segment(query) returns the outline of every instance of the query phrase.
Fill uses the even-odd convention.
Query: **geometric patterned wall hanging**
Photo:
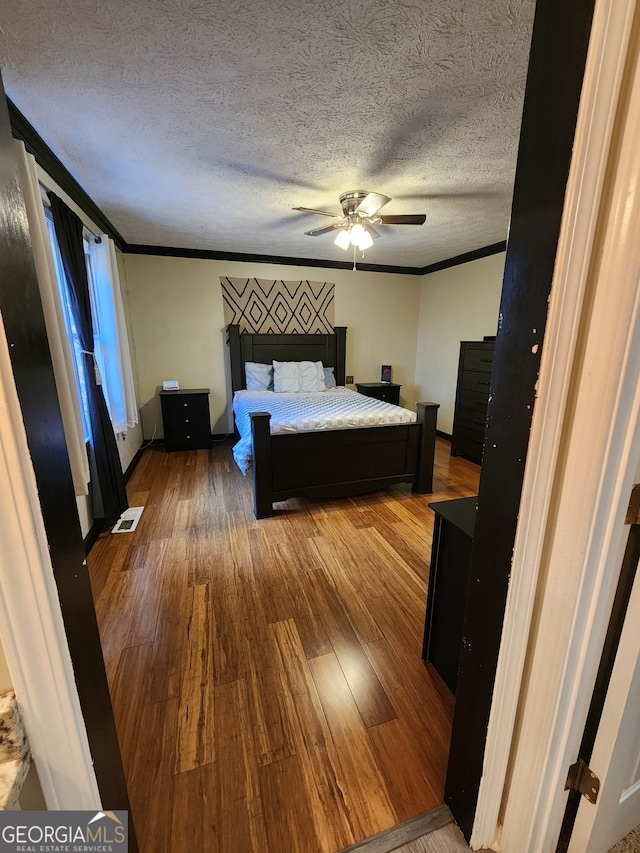
[[[334,322],[334,284],[327,282],[268,280],[253,278],[235,278],[220,276],[224,306],[224,325],[239,324],[240,332],[263,333],[333,334]]]

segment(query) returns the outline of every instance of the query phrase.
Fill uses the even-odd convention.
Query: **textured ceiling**
[[[129,243],[343,261],[349,256],[333,244],[332,234],[309,238],[303,232],[330,222],[324,217],[291,211],[296,205],[340,212],[339,193],[357,189],[380,192],[392,198],[383,213],[427,213],[423,226],[379,226],[382,236],[366,254],[367,263],[421,267],[506,239],[535,0],[173,0],[1,0],[0,53],[6,93]]]

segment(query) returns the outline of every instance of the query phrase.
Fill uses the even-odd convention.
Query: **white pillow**
[[[245,362],[246,390],[256,390],[260,391],[273,390],[273,365],[261,363]]]
[[[312,392],[325,390],[324,372],[322,362],[303,361],[299,362],[283,362],[273,361],[274,386],[273,390],[277,393],[290,392]]]

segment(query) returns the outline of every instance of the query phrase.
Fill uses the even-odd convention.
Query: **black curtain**
[[[97,383],[94,358],[94,339],[88,279],[83,244],[83,224],[77,215],[59,198],[54,193],[48,192],[55,231],[69,288],[73,314],[84,353],[88,403],[92,436],[90,457],[91,477],[90,487],[94,518],[103,518],[106,525],[113,525],[128,506],[123,474],[114,433],[101,385]]]

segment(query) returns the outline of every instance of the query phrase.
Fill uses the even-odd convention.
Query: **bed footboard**
[[[277,435],[270,435],[270,414],[266,412],[251,412],[254,513],[258,519],[273,514],[273,502],[296,496],[323,498],[352,496],[374,491],[399,482],[410,482],[417,493],[429,493],[432,489],[438,403],[417,403],[417,423],[400,425]]]

